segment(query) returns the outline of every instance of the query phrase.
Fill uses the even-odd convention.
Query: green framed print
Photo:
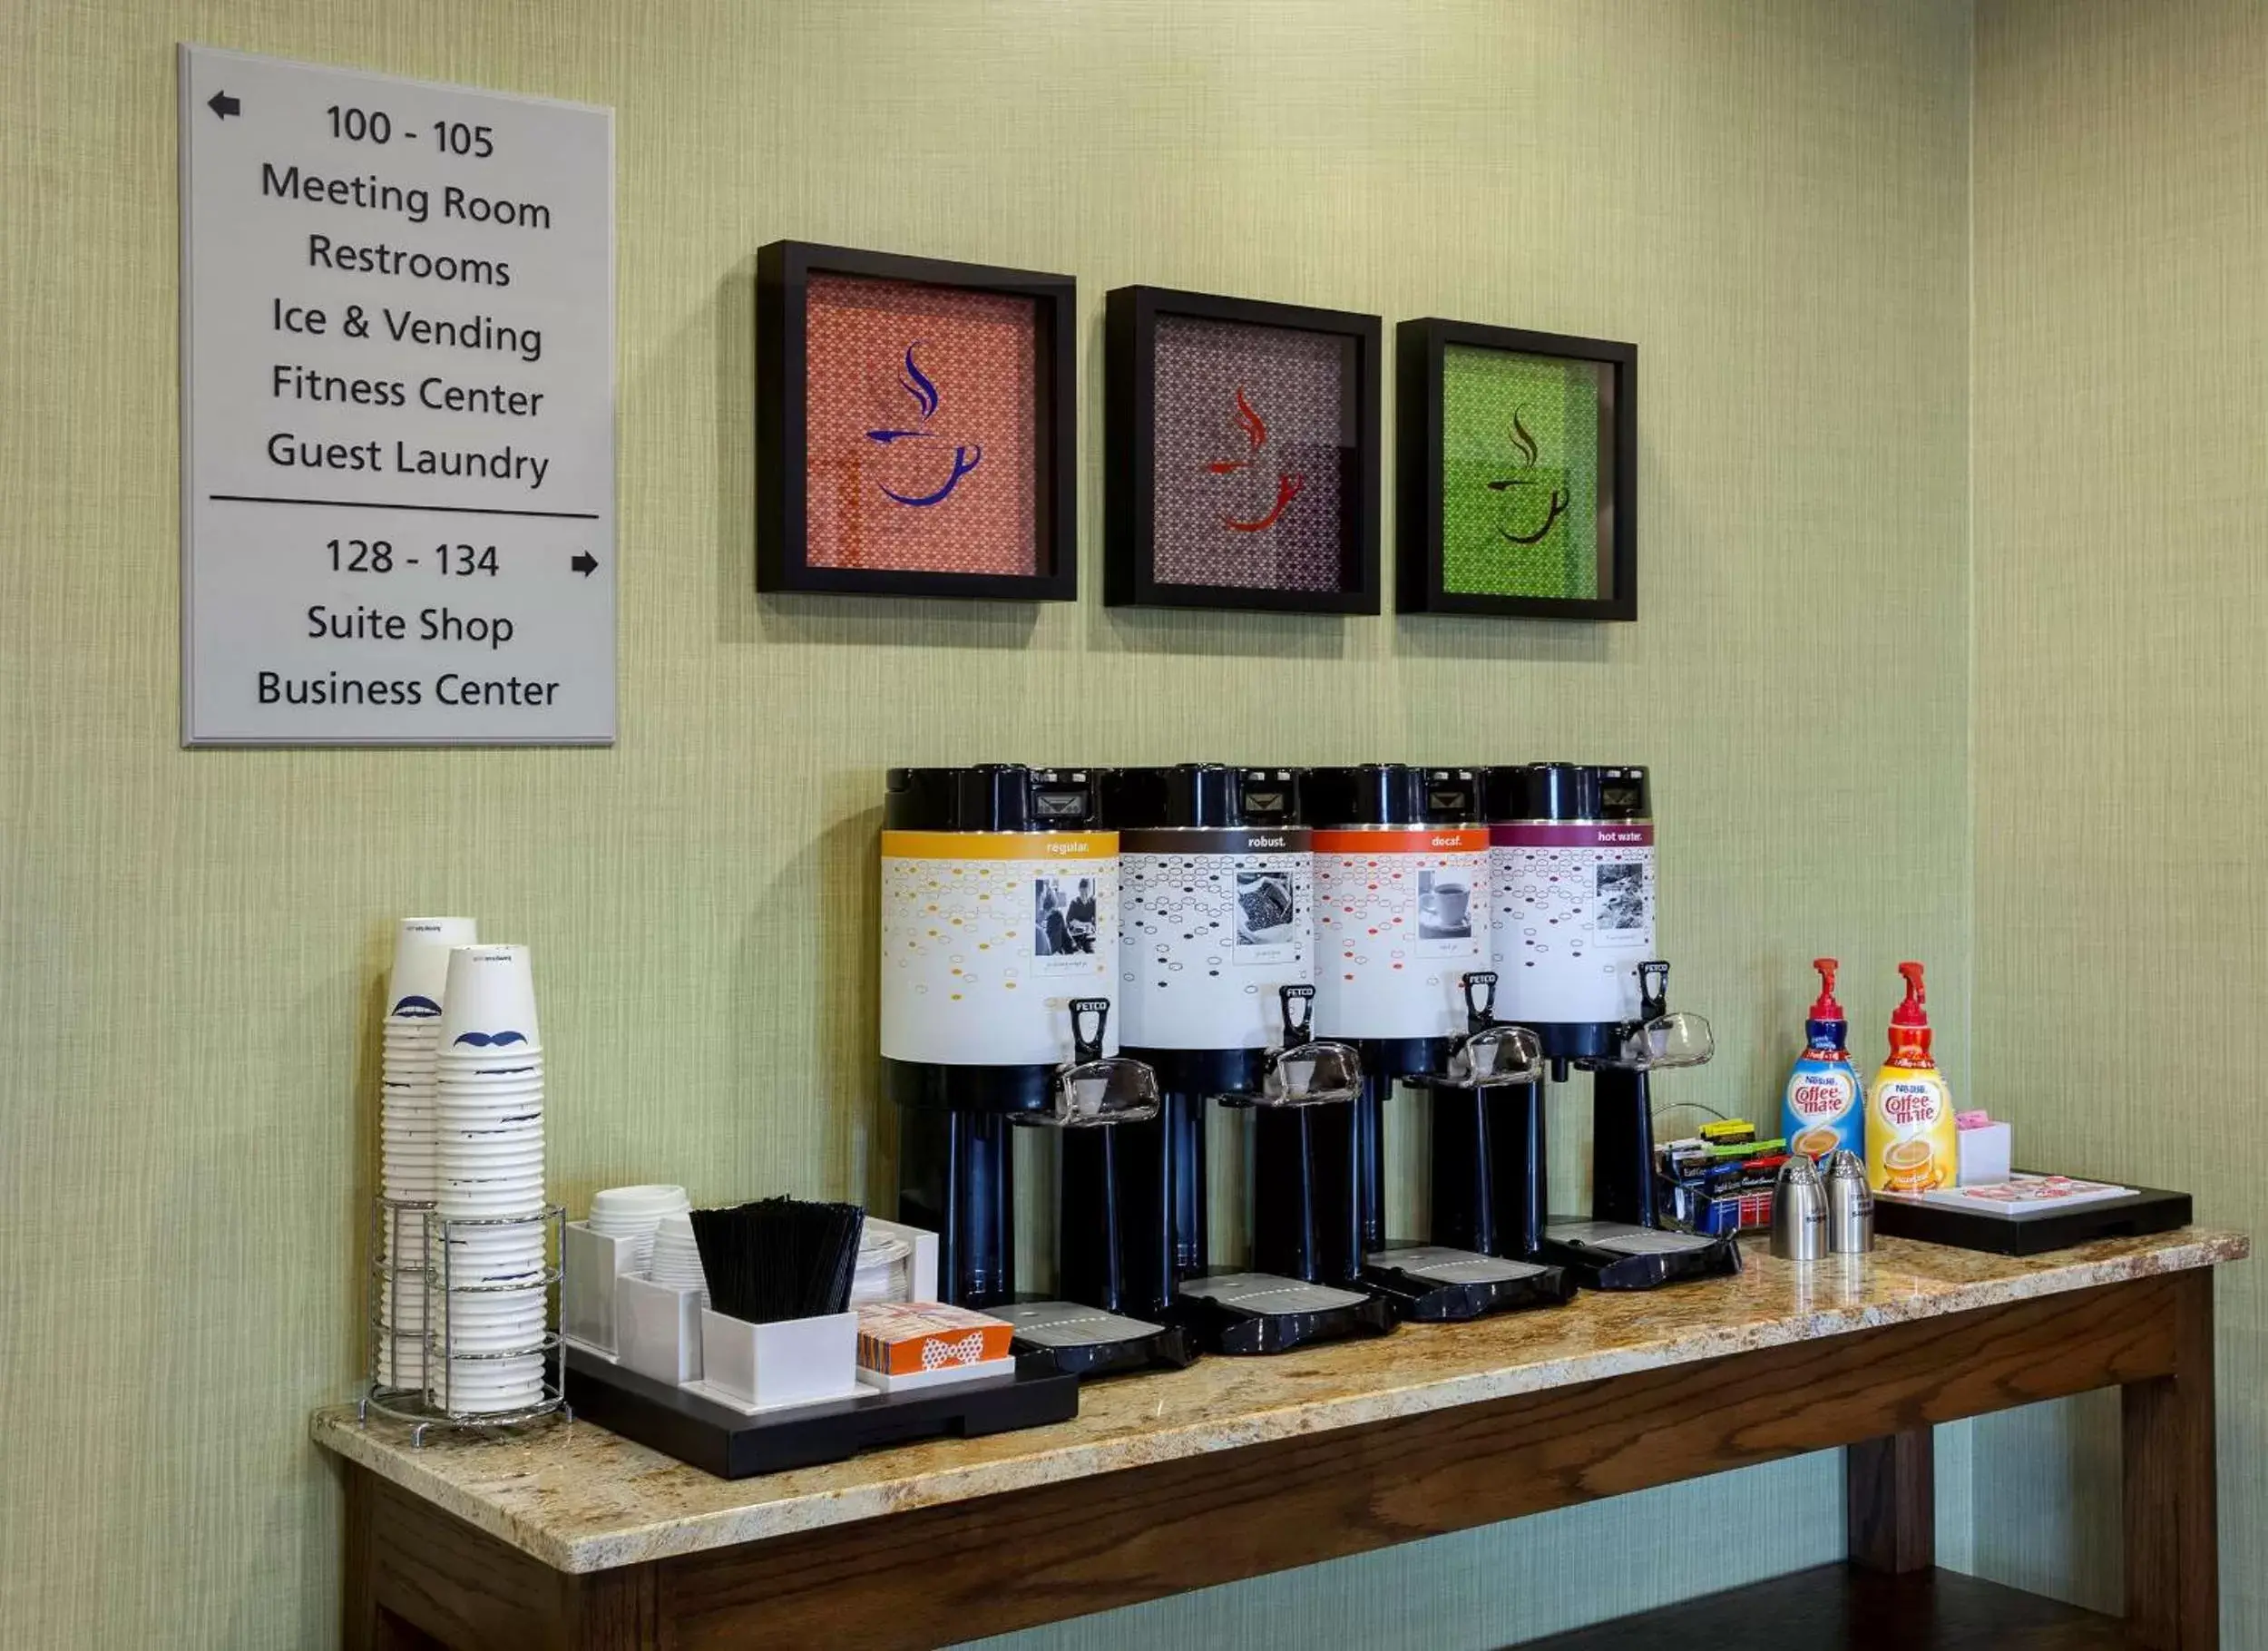
[[[1627,620],[1636,619],[1636,346],[1426,318],[1399,326],[1397,599],[1402,611]]]

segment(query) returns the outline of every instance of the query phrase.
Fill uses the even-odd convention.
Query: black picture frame
[[[781,239],[758,249],[757,274],[757,586],[760,592],[817,592],[1023,601],[1075,601],[1077,593],[1076,424],[1076,286],[1072,277]],[[809,562],[807,428],[808,287],[814,274],[834,274],[1029,298],[1035,301],[1034,572],[978,573],[817,566]]]
[[[1637,347],[1635,344],[1428,318],[1401,321],[1397,327],[1397,494],[1396,602],[1401,612],[1628,621],[1637,618]],[[1611,594],[1594,599],[1494,594],[1445,590],[1442,478],[1444,430],[1443,358],[1452,345],[1594,363],[1609,369],[1613,454],[1610,500],[1612,514],[1607,559]]]
[[[1374,615],[1381,611],[1380,534],[1382,490],[1381,413],[1383,322],[1376,316],[1143,286],[1110,290],[1106,299],[1106,492],[1105,605]],[[1153,463],[1157,422],[1155,336],[1159,321],[1168,316],[1325,334],[1352,343],[1354,372],[1345,415],[1356,440],[1341,471],[1343,584],[1338,589],[1306,591],[1168,581],[1158,578]]]

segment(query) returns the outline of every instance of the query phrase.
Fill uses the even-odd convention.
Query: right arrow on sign
[[[580,552],[571,560],[571,567],[586,578],[596,570],[599,564],[596,558],[587,552]]]

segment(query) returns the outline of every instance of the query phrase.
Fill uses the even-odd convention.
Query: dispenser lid
[[[1893,1027],[1927,1029],[1930,1024],[1926,1011],[1926,992],[1924,982],[1924,966],[1921,962],[1901,962],[1897,968],[1906,982],[1906,997],[1893,1011],[1889,1023]]]
[[[1833,958],[1813,959],[1813,966],[1821,977],[1821,991],[1808,1012],[1807,1019],[1817,1021],[1844,1022],[1846,1019],[1843,1009],[1833,994],[1839,962]]]
[[[1375,763],[1344,767],[1309,769],[1301,777],[1306,824],[1321,828],[1372,826],[1417,826],[1433,823],[1426,813],[1424,770],[1399,763]]]
[[[1651,816],[1648,770],[1637,766],[1598,766],[1558,762],[1489,767],[1481,774],[1483,818],[1495,823],[1650,820]]]
[[[1480,770],[1470,768],[1428,768],[1423,771],[1422,804],[1426,825],[1475,825],[1482,819]]]
[[[987,764],[961,767],[898,767],[887,771],[885,825],[894,830],[958,832],[1067,831],[1086,829],[1095,822],[1092,770],[1035,768],[1017,764]]]
[[[1298,776],[1295,770],[1243,768],[1215,763],[1187,763],[1167,767],[1106,769],[1097,773],[1097,825],[1118,829],[1173,828],[1227,828],[1284,826],[1298,823]]]

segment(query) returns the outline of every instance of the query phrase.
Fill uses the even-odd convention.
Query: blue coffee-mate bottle
[[[1805,1024],[1806,1048],[1794,1065],[1784,1094],[1782,1129],[1789,1149],[1822,1160],[1845,1147],[1864,1159],[1866,1152],[1864,1089],[1845,1047],[1847,1023],[1843,1010],[1833,995],[1837,960],[1823,957],[1813,962],[1823,982],[1820,994],[1811,1007]]]

